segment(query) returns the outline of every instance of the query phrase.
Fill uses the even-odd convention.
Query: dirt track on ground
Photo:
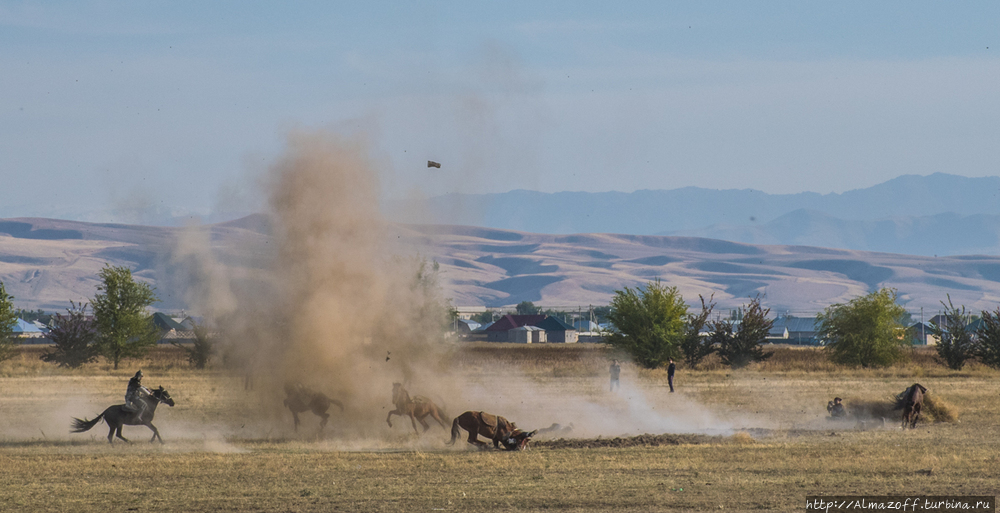
[[[726,437],[695,434],[668,434],[658,435],[645,434],[631,437],[598,438],[592,439],[564,439],[548,440],[532,442],[532,446],[545,448],[556,449],[624,448],[629,447],[649,447],[679,445],[694,445],[712,443],[721,443]]]

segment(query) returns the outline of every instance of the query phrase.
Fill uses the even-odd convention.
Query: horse
[[[139,398],[147,405],[140,418],[137,411],[126,410],[124,404],[111,406],[92,420],[73,418],[71,433],[78,433],[88,431],[96,425],[103,419],[109,426],[108,442],[113,444],[114,435],[124,441],[129,442],[122,434],[122,426],[127,425],[145,425],[154,432],[150,440],[150,444],[158,439],[162,445],[163,441],[157,429],[152,422],[158,403],[164,403],[171,407],[175,405],[174,401],[162,386],[155,390],[151,391],[150,396]]]
[[[330,415],[327,412],[331,404],[338,406],[343,413],[344,407],[340,401],[330,398],[320,392],[315,392],[299,383],[287,383],[284,389],[287,396],[283,403],[293,414],[294,426],[296,433],[300,422],[298,413],[310,411],[321,418],[320,427],[321,432],[328,421]]]
[[[393,383],[393,403],[396,408],[388,413],[386,420],[390,428],[392,427],[391,419],[392,415],[409,416],[415,432],[419,435],[420,433],[416,425],[418,420],[423,427],[425,432],[430,428],[429,424],[423,419],[429,415],[432,416],[441,426],[443,429],[447,429],[447,424],[442,418],[444,415],[440,408],[429,399],[418,395],[411,399],[410,395],[400,383]]]
[[[478,436],[481,435],[491,440],[495,449],[502,443],[507,450],[526,450],[529,439],[538,431],[525,432],[503,417],[494,415],[480,411],[466,411],[453,421],[451,432],[451,440],[446,444],[453,445],[460,434],[459,427],[469,432],[468,443],[476,446],[480,449],[487,449],[487,443],[479,441]]]
[[[911,429],[915,428],[921,412],[923,399],[927,389],[921,385],[915,383],[897,397],[898,404],[901,403],[903,411],[902,416],[902,428],[906,429],[908,422]]]

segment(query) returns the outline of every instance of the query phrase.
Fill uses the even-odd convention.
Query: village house
[[[558,318],[545,315],[506,315],[483,329],[487,336],[486,340],[492,342],[510,342],[533,343],[553,342],[562,343],[574,343],[578,341],[577,332],[572,326]]]

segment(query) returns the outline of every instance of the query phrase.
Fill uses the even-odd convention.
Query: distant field
[[[772,363],[736,372],[710,365],[710,370],[678,369],[677,394],[666,393],[665,373],[624,367],[622,394],[606,392],[608,348],[597,345],[527,347],[484,345],[458,347],[448,358],[468,385],[494,391],[477,406],[506,415],[528,429],[556,423],[575,425],[563,441],[541,439],[526,453],[477,452],[461,440],[453,448],[444,444],[448,434],[437,426],[418,438],[407,425],[386,427],[383,413],[360,434],[336,414],[325,436],[316,432],[315,417],[305,416],[302,431],[292,432],[290,416],[273,405],[274,395],[261,390],[243,391],[242,379],[222,370],[196,371],[188,368],[175,348],[159,348],[149,361],[133,362],[117,372],[101,362],[70,372],[37,361],[38,348],[30,348],[17,360],[0,364],[0,494],[0,511],[305,511],[508,511],[554,509],[571,511],[732,510],[801,510],[806,494],[1000,494],[1000,415],[997,411],[1000,373],[976,366],[962,372],[947,371],[921,350],[912,363],[878,371],[829,368],[815,349],[778,348]],[[119,402],[131,369],[141,365],[151,385],[165,384],[177,401],[177,407],[158,410],[156,422],[167,444],[148,444],[149,430],[132,426],[124,432],[137,443],[108,446],[102,425],[87,434],[68,434],[70,416],[91,417],[105,406]],[[826,421],[825,403],[836,394],[851,403],[884,399],[918,380],[958,413],[957,423],[925,424],[913,431],[899,431],[897,418],[859,423]],[[457,394],[443,397],[456,415],[464,405]],[[351,405],[349,410],[369,408],[383,412],[389,402],[387,390],[385,404]],[[628,426],[646,427],[649,434],[676,433],[668,436],[640,436]]]

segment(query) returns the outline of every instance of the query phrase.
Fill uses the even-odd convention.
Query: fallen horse
[[[516,425],[503,417],[479,411],[467,411],[454,419],[451,431],[451,438],[447,445],[453,445],[460,434],[460,428],[469,432],[468,443],[483,449],[488,447],[486,442],[482,442],[477,438],[481,435],[492,441],[495,449],[502,443],[507,450],[522,450],[527,448],[529,440],[537,431],[526,432],[516,427]]]

